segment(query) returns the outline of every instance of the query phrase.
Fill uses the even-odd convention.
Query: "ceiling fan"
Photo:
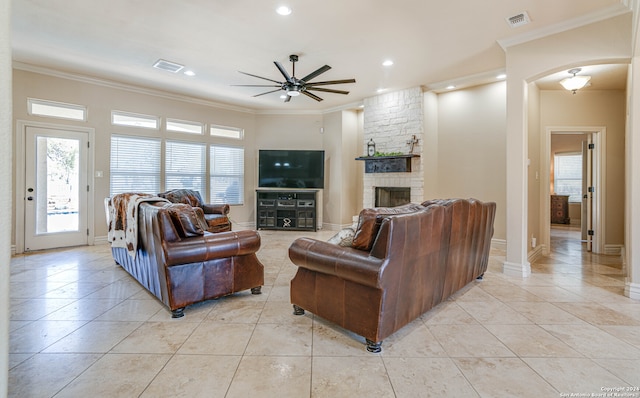
[[[293,68],[291,76],[280,63],[276,61],[273,62],[285,79],[281,82],[271,79],[239,71],[241,73],[250,76],[270,81],[277,84],[267,85],[235,85],[233,86],[256,87],[277,87],[277,89],[258,94],[252,97],[256,97],[282,90],[286,92],[287,96],[284,102],[289,102],[291,98],[303,94],[317,101],[322,101],[322,98],[309,91],[316,91],[348,95],[348,91],[339,90],[317,87],[327,85],[351,83],[356,83],[355,79],[336,80],[316,82],[309,82],[319,75],[331,69],[329,65],[324,65],[301,79],[295,78],[295,64],[298,60],[298,55],[290,55],[288,59],[292,62]]]

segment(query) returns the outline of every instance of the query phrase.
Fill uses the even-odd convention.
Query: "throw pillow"
[[[390,215],[411,213],[425,208],[422,205],[410,203],[405,205],[394,207],[385,207],[364,209],[360,212],[358,224],[353,241],[352,247],[362,250],[369,251],[372,247],[379,230],[381,224],[384,217]]]
[[[206,228],[202,226],[207,224],[204,220],[204,214],[200,208],[195,208],[186,204],[173,204],[167,208],[178,234],[181,238],[185,238],[203,235]],[[197,214],[199,210],[200,215]]]

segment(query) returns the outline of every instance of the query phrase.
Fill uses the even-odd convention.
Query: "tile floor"
[[[169,312],[112,261],[108,245],[50,251],[13,257],[11,264],[11,314],[9,396],[16,397],[246,397],[254,395],[265,397],[543,397],[582,396],[610,392],[629,397],[640,397],[640,303],[622,296],[624,271],[619,257],[583,253],[572,229],[554,229],[553,254],[532,265],[533,275],[527,279],[507,277],[500,272],[503,253],[494,250],[484,281],[475,282],[384,341],[382,354],[367,353],[363,339],[311,315],[293,316],[287,289],[296,269],[287,258],[287,246],[301,233],[262,231],[263,244],[258,256],[265,265],[265,285],[261,296],[244,293],[187,307],[184,318],[172,319]],[[327,240],[333,231],[303,234]]]

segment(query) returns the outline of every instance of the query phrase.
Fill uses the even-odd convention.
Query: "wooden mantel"
[[[411,172],[411,159],[421,156],[416,154],[407,154],[405,155],[379,156],[367,156],[355,158],[357,160],[365,161],[365,173],[380,173],[403,172]]]

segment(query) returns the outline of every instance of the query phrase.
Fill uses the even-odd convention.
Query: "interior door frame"
[[[26,162],[26,131],[28,127],[71,131],[81,133],[86,133],[89,146],[87,153],[87,183],[89,187],[87,194],[87,227],[88,231],[87,240],[88,245],[95,245],[95,211],[94,207],[95,197],[95,189],[94,172],[95,166],[94,147],[95,129],[87,127],[41,122],[22,120],[16,120],[15,183],[15,194],[14,198],[15,208],[15,253],[18,254],[24,253],[25,247],[25,230],[24,223],[26,207],[24,202],[25,198],[26,184],[25,168]]]
[[[543,157],[542,161],[543,169],[540,192],[540,206],[542,226],[541,231],[541,242],[543,246],[543,255],[548,255],[550,251],[550,173],[551,151],[551,134],[556,133],[564,134],[579,133],[592,133],[594,146],[593,161],[593,178],[595,205],[593,213],[594,234],[592,242],[592,253],[604,253],[605,231],[606,220],[603,211],[606,207],[604,191],[606,193],[606,127],[602,126],[547,126],[543,138]]]

